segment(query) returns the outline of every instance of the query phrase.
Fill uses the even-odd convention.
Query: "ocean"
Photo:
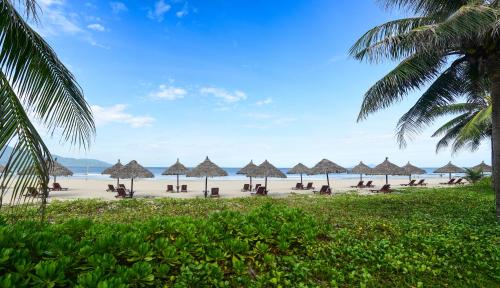
[[[77,179],[110,179],[109,175],[102,175],[101,173],[106,167],[67,167],[75,174],[70,178]],[[248,177],[236,174],[240,168],[233,168],[227,167],[223,168],[229,175],[225,177],[216,177],[213,179],[222,180],[244,180]],[[177,176],[166,176],[161,174],[167,167],[145,167],[154,174],[154,179],[161,179],[168,180],[175,179]],[[426,172],[426,174],[416,176],[411,178],[447,178],[448,174],[436,174],[431,172],[437,168],[423,168]],[[359,174],[351,174],[344,173],[340,174],[329,174],[329,178],[333,180],[336,179],[359,179]],[[326,179],[326,175],[303,175],[303,179],[314,180],[322,180]],[[365,176],[364,174],[363,178],[381,178],[386,176],[373,175]],[[300,175],[286,175],[290,179],[300,179]],[[279,168],[282,172],[286,174],[289,168]],[[389,176],[392,178],[408,178],[408,176]],[[180,176],[180,179],[185,179],[185,176]]]

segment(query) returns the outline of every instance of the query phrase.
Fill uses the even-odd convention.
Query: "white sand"
[[[109,179],[92,179],[92,180],[65,178],[62,177],[57,180],[63,187],[68,187],[69,191],[51,191],[49,197],[49,202],[55,199],[62,200],[89,199],[90,198],[108,200],[115,200],[116,193],[106,192],[107,184],[116,184],[116,181]],[[165,191],[168,184],[174,185],[175,190],[175,181],[169,180],[144,180],[136,179],[134,182],[134,198],[157,198],[161,197],[182,198],[188,198],[203,197],[203,192],[205,183],[204,179],[191,179],[182,181],[181,184],[188,184],[188,193],[171,193]],[[249,192],[241,192],[244,183],[248,183],[248,181],[240,180],[213,180],[209,178],[208,183],[208,188],[215,187],[219,187],[221,198],[248,197],[252,194]],[[296,185],[297,180],[268,179],[268,196],[275,197],[281,197],[292,195],[292,193],[301,194],[313,194],[312,190],[299,191],[290,189]],[[350,188],[351,185],[356,185],[358,180],[348,179],[336,179],[330,182],[334,194],[350,192],[356,192],[362,195],[375,195],[374,193],[370,193],[368,188],[360,189]],[[408,179],[397,178],[388,180],[393,188],[401,189],[400,184],[408,182]],[[439,182],[444,182],[448,179],[431,178],[426,180],[427,187],[434,187],[439,186]],[[317,180],[313,182],[316,190],[320,190],[321,185],[326,185],[326,180]],[[374,179],[375,188],[370,189],[380,188],[385,183],[385,179]],[[124,183],[130,190],[130,180],[123,180],[119,183]],[[256,182],[255,178],[252,184],[264,184],[264,180],[258,179]],[[5,200],[10,199],[8,191],[4,198]],[[304,185],[310,181],[304,179]]]

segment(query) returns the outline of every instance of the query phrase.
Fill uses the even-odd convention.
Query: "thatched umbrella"
[[[123,166],[120,161],[120,159],[118,159],[118,162],[114,165],[104,170],[101,174],[104,175],[109,175],[117,173]],[[117,185],[118,187],[119,183],[120,178],[117,178]]]
[[[312,166],[310,175],[321,174],[326,174],[328,187],[329,185],[330,187],[329,180],[329,174],[332,173],[342,173],[347,172],[347,169],[346,169],[339,165],[329,160],[325,159],[324,159],[319,162],[313,167]]]
[[[264,187],[267,192],[267,179],[268,177],[277,178],[287,178],[287,176],[282,172],[266,160],[258,166],[255,170],[248,172],[254,177],[264,177],[265,179],[265,183]]]
[[[54,182],[56,182],[56,177],[59,176],[72,176],[73,174],[73,172],[64,166],[57,162],[57,158],[55,158],[55,160],[50,163],[49,175],[54,177]]]
[[[471,168],[471,169],[476,171],[480,171],[483,176],[484,171],[485,172],[492,172],[492,167],[484,163],[484,161],[481,162],[481,163]],[[1,169],[0,171],[1,173]]]
[[[386,180],[386,184],[388,184],[388,175],[406,175],[406,173],[404,169],[392,163],[388,160],[388,157],[386,157],[385,161],[373,168],[372,173],[372,174],[379,175],[385,175]]]
[[[179,191],[179,175],[186,175],[189,171],[189,169],[179,162],[179,159],[177,159],[176,163],[171,166],[165,170],[162,174],[163,175],[176,175],[177,179],[177,185],[176,187],[178,193]]]
[[[293,167],[289,170],[288,169],[287,174],[300,174],[300,182],[302,186],[303,184],[303,174],[307,174],[311,173],[311,169],[301,163],[299,163]]]
[[[111,175],[111,178],[131,179],[131,186],[130,193],[132,197],[134,192],[133,190],[133,186],[134,180],[136,178],[152,178],[155,176],[151,172],[139,164],[134,160],[133,160]]]
[[[361,161],[360,162],[360,163],[354,167],[352,168],[350,172],[354,174],[359,174],[360,176],[360,180],[363,180],[362,175],[365,174],[372,174],[372,170],[374,170],[368,166]]]
[[[426,171],[413,165],[409,162],[404,166],[402,167],[405,171],[408,176],[409,174],[409,179],[411,182],[411,176],[414,175],[425,174],[426,172]]]
[[[251,171],[255,170],[258,166],[253,163],[253,160],[251,160],[250,163],[249,163],[238,171],[236,174],[243,175],[245,175],[250,178],[250,187],[252,187],[252,180]]]
[[[187,173],[187,177],[205,177],[205,189],[204,191],[205,199],[208,195],[208,177],[228,176],[227,172],[209,160],[208,155],[205,160],[197,166]]]
[[[435,170],[434,173],[449,173],[449,179],[451,179],[451,174],[454,173],[465,173],[465,171],[464,169],[454,165],[450,161],[448,164],[442,167]]]

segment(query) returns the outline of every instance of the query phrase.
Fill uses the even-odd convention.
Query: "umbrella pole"
[[[119,185],[119,178],[117,178],[117,188]]]
[[[176,187],[178,193],[179,191],[179,174],[177,174],[177,186]]]
[[[303,186],[303,182],[302,173],[300,175],[301,182],[301,186]]]
[[[56,176],[54,174],[54,183],[56,183]]]
[[[451,175],[452,173],[450,171],[449,176],[450,181],[451,179],[452,176]]]
[[[131,190],[130,195],[132,199],[133,196],[134,191],[133,190],[134,178],[131,178]]]
[[[205,186],[205,190],[204,192],[205,198],[207,198],[208,190],[207,186],[208,188],[208,176],[206,176]]]
[[[411,174],[409,174],[409,181],[411,181]]]
[[[326,172],[327,182],[327,184],[330,188],[329,177],[328,172],[327,174]]]
[[[267,175],[265,178],[265,191],[267,191]]]
[[[386,177],[385,176],[386,180],[386,184],[388,184],[388,175],[385,175]]]
[[[252,176],[250,176],[250,190],[252,190]]]
[[[361,173],[360,175],[360,181],[362,181],[363,180],[362,175]]]

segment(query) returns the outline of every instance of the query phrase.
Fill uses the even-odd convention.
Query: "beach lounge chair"
[[[418,182],[413,186],[425,186],[428,184],[423,182],[425,182],[425,179],[420,179],[422,180],[418,180],[420,181]]]
[[[262,196],[266,196],[268,192],[268,191],[265,190],[265,187],[261,186],[259,186],[254,194],[253,192],[252,195]]]
[[[382,192],[385,193],[390,193],[394,191],[390,189],[390,184],[386,184],[381,187],[383,188],[372,190],[369,191],[376,193]]]
[[[106,189],[106,192],[116,192],[116,190],[114,186],[115,185],[110,184],[106,185],[108,186],[108,189]]]
[[[131,191],[130,190],[126,188],[125,184],[118,184],[118,188],[122,188],[127,192]]]
[[[331,194],[331,190],[329,186],[327,185],[323,185],[319,191],[313,191],[313,193],[320,193],[318,194],[323,195],[325,194],[329,195]]]
[[[304,190],[303,184],[299,183],[296,183],[296,186],[290,189],[295,190]]]
[[[251,191],[251,189],[250,184],[244,184],[242,190],[241,188],[241,192],[246,192]]]
[[[448,182],[444,182],[438,184],[445,185],[451,185],[455,183],[455,178],[450,179]]]
[[[308,182],[307,186],[303,189],[305,190],[314,190],[313,183],[314,182]]]
[[[60,187],[62,186],[58,183],[56,181],[54,184],[53,182],[53,187],[50,189],[53,191],[66,191],[69,189],[67,188]]]
[[[402,186],[415,186],[415,184],[416,180],[414,179],[409,182],[410,183],[404,184],[399,184]]]
[[[372,184],[373,182],[374,181],[370,180],[366,183],[365,188],[371,188],[376,187]]]
[[[456,182],[451,185],[464,185],[465,183],[463,180],[463,178],[459,178]]]
[[[187,192],[187,185],[181,185],[181,192]]]
[[[27,190],[25,194],[22,195],[25,197],[40,197],[41,195],[38,190],[37,188],[33,187],[27,187],[26,190]]]
[[[116,189],[117,194],[118,193],[115,197],[116,198],[126,198],[130,197],[126,190],[124,188],[120,187]]]
[[[254,190],[255,191],[257,191],[259,187],[263,186],[260,184],[256,184]]]
[[[167,185],[166,193],[167,192],[174,192],[174,188],[173,185]]]
[[[213,188],[211,188],[211,192],[210,197],[214,198],[218,198],[220,197],[219,192],[219,188],[215,187]]]
[[[364,182],[365,181],[359,181],[357,185],[353,186],[349,186],[352,188],[363,188],[365,187]]]

